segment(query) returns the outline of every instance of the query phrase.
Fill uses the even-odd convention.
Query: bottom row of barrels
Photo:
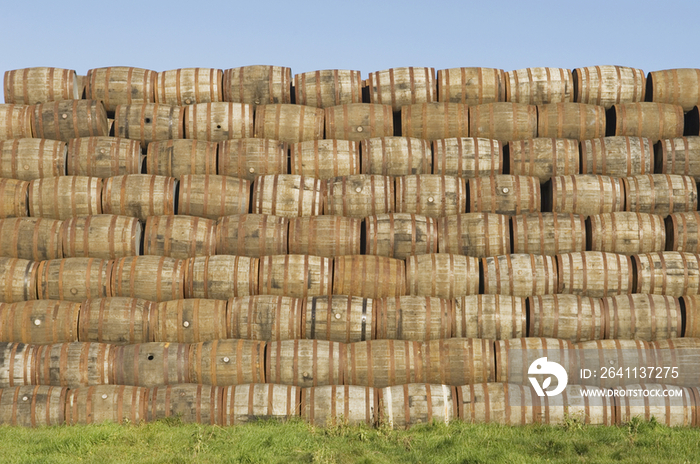
[[[187,422],[217,425],[236,425],[260,419],[288,419],[299,416],[311,424],[322,426],[345,424],[387,425],[397,429],[421,423],[444,422],[459,419],[469,422],[520,425],[535,423],[560,424],[572,419],[591,425],[610,425],[626,423],[636,416],[648,420],[654,417],[658,422],[671,426],[700,426],[700,389],[696,387],[674,387],[661,384],[640,384],[613,391],[590,386],[568,385],[560,395],[539,397],[534,387],[505,383],[482,383],[458,387],[436,384],[415,383],[383,388],[352,386],[326,386],[309,388],[272,384],[254,384],[220,387],[197,384],[180,384],[148,388],[131,386],[108,385],[84,387],[73,389],[45,386],[29,386],[0,389],[0,424],[26,426],[92,424],[107,422],[134,423],[171,418]]]

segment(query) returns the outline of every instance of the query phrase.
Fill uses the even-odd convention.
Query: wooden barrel
[[[700,297],[696,295],[685,295],[680,297],[681,305],[683,309],[684,319],[684,328],[683,337],[700,338]]]
[[[305,298],[302,303],[303,307],[301,325],[302,333],[300,338],[307,339],[326,340],[347,343],[376,339],[375,300],[356,296],[334,295]]]
[[[290,159],[291,173],[325,180],[333,177],[360,174],[360,154],[357,141],[333,140],[313,140],[290,144]]]
[[[97,136],[93,137],[76,138],[68,140],[66,173],[71,176],[90,176],[104,178],[120,175],[137,174],[141,172],[143,161],[142,150],[138,141],[115,137]]]
[[[562,68],[534,67],[505,72],[505,101],[525,104],[538,105],[563,102],[574,102],[574,89],[572,71]]]
[[[510,252],[511,246],[508,216],[494,213],[467,213],[441,218],[438,222],[438,248],[441,253],[450,253],[460,255],[479,257],[502,255]]]
[[[572,213],[587,216],[598,214],[625,210],[625,193],[623,179],[597,175],[564,175],[552,177],[550,186],[544,188],[543,205],[545,211],[549,210],[548,206],[551,205],[551,211],[559,213]]]
[[[115,112],[117,105],[126,105],[155,102],[154,90],[157,72],[150,70],[132,67],[125,67],[115,66],[113,67],[97,68],[88,70],[87,75],[86,98],[103,101],[107,112]]]
[[[447,339],[432,340],[421,343],[422,367],[417,364],[417,370],[422,370],[426,382],[450,385],[462,385],[493,380],[495,376],[495,369],[493,345],[493,340],[469,338],[451,338]]]
[[[140,141],[143,150],[147,150],[148,144],[154,141],[185,138],[184,128],[185,114],[185,108],[155,103],[146,103],[131,105],[120,105],[116,107],[114,121],[114,136]]]
[[[696,106],[700,104],[700,69],[684,68],[677,68],[650,72],[647,77],[646,87],[647,95],[647,101],[679,105],[682,107],[684,112],[688,112]]]
[[[452,336],[459,338],[501,339],[518,338],[527,336],[527,313],[525,299],[521,297],[502,295],[469,295],[455,299],[455,315],[453,325]]]
[[[539,397],[534,389],[530,386],[507,383],[484,383],[458,387],[459,413],[462,420],[473,423],[498,423],[506,425],[524,425],[536,423],[563,425],[572,419],[577,420],[584,424],[597,425],[612,425],[614,420],[614,410],[613,399],[606,395],[606,391],[593,386],[568,385],[560,395]],[[582,394],[585,389],[588,394]]]
[[[338,256],[333,259],[333,289],[332,294],[339,295],[359,296],[366,298],[381,298],[391,296],[400,296],[406,294],[405,264],[403,260],[386,257],[369,255],[354,255],[350,256]]]
[[[291,85],[292,79],[291,68],[276,66],[254,65],[223,70],[223,93],[224,101],[250,104],[254,108],[259,105],[291,102]]]
[[[331,295],[333,281],[332,275],[333,263],[333,258],[295,254],[293,255],[284,255],[264,256],[260,258],[259,267],[258,289],[257,294],[266,295],[281,295],[302,298],[309,296]]]
[[[469,198],[469,212],[487,212],[510,215],[526,213],[535,213],[541,211],[542,195],[541,195],[539,179],[534,177],[511,175],[496,175],[494,176],[473,178],[468,180]]]
[[[528,213],[510,217],[513,235],[513,253],[529,253],[545,255],[555,255],[563,253],[586,250],[587,234],[585,219],[582,215],[561,213]]]
[[[635,293],[634,280],[634,270],[632,259],[628,256],[614,253],[590,251],[574,252],[557,255],[559,284],[558,293],[570,294],[600,298],[622,294]]]
[[[141,253],[142,233],[143,227],[137,218],[115,215],[102,214],[68,218],[61,224],[60,237],[62,244],[63,257],[69,258],[78,257],[86,257],[108,259],[115,259],[127,256],[136,256]]]
[[[437,101],[436,90],[435,72],[434,68],[420,67],[399,67],[370,73],[366,82],[368,88],[370,103],[391,105],[394,112],[400,111],[402,106],[420,103]]]
[[[146,158],[147,173],[164,176],[179,177],[189,174],[217,174],[217,157],[218,147],[217,143],[204,140],[177,139],[173,140],[154,141],[148,144],[148,150]]]
[[[20,138],[28,138],[33,137],[33,126],[34,106],[24,105],[4,104],[0,104],[0,140],[8,140]]]
[[[579,356],[579,364],[575,369],[567,370],[570,376],[570,383],[580,383],[587,382],[606,389],[637,383],[642,375],[648,377],[656,373],[656,367],[660,365],[650,343],[642,340],[633,340],[616,339],[612,340],[595,340],[577,343],[576,350]],[[679,366],[670,363],[662,366]],[[591,372],[596,377],[590,378]],[[671,370],[669,367],[669,378]]]
[[[112,354],[115,346],[105,343],[73,342],[71,343],[60,343],[37,346],[35,352],[34,366],[35,370],[32,379],[33,384],[60,386],[71,388],[75,388],[83,386],[108,384],[112,383]]]
[[[89,298],[82,303],[78,323],[78,340],[82,342],[93,342],[108,343],[114,345],[120,345],[142,343],[153,341],[150,323],[150,314],[155,303],[144,299],[123,297]]]
[[[653,420],[670,427],[686,427],[697,425],[697,400],[696,393],[691,388],[674,386],[661,383],[643,383],[627,386],[623,389],[618,389],[619,392],[625,391],[626,394],[619,394],[616,401],[615,412],[616,424],[620,425],[630,423],[633,419],[640,418],[646,421]]]
[[[273,175],[258,176],[253,184],[252,207],[252,212],[258,214],[269,214],[286,217],[296,217],[318,215],[322,213],[325,194],[325,183],[319,179],[296,174],[279,174]]]
[[[577,346],[566,340],[550,338],[536,338],[517,338],[505,340],[496,340],[494,344],[496,369],[495,381],[512,383],[522,385],[530,385],[530,378],[535,378],[541,387],[545,378],[551,377],[549,374],[529,373],[530,367],[534,361],[544,357],[550,362],[555,362],[564,368],[569,377],[573,378],[575,374],[576,363],[578,359]],[[548,390],[554,390],[551,388],[544,388]]]
[[[301,417],[310,424],[321,427],[346,425],[355,426],[362,424],[374,425],[380,421],[380,407],[379,396],[374,388],[350,385],[337,386],[333,385],[302,388],[301,405]]]
[[[111,293],[110,279],[114,262],[110,260],[94,258],[77,257],[73,258],[53,259],[40,262],[37,271],[37,292],[39,299],[75,301],[79,303],[89,298],[110,297]]]
[[[223,254],[256,257],[286,254],[288,249],[288,233],[290,220],[288,218],[264,214],[242,214],[222,217],[217,222],[217,254]]]
[[[185,261],[173,258],[154,256],[134,256],[119,258],[114,262],[111,285],[112,291],[112,296],[141,298],[153,301],[166,301],[184,298],[184,287]]]
[[[626,211],[651,213],[664,216],[678,212],[690,212],[698,210],[698,190],[694,179],[688,176],[664,174],[648,174],[623,178],[626,194]]]
[[[575,101],[578,102],[602,106],[607,109],[618,103],[640,102],[645,100],[646,84],[645,73],[640,69],[620,66],[605,65],[577,68],[572,71],[575,85]]]
[[[394,181],[392,177],[387,176],[359,174],[332,178],[326,182],[326,195],[324,209],[324,214],[331,215],[338,215],[357,218],[363,218],[372,215],[390,213],[394,211]]]
[[[639,339],[649,341],[674,338],[683,336],[682,326],[681,305],[678,298],[661,295],[641,294],[611,296],[602,300],[606,325],[606,339]]]
[[[227,305],[226,326],[228,330],[227,338],[270,341],[302,339],[303,299],[286,296],[262,295],[242,296],[229,299]]]
[[[480,293],[479,258],[447,253],[432,253],[405,257],[407,288],[407,294],[412,295],[429,296],[450,299]]]
[[[192,423],[214,425],[220,425],[222,413],[222,387],[200,385],[196,384],[181,384],[175,385],[156,386],[148,390],[147,421],[154,421],[173,418],[184,423]]]
[[[529,254],[508,254],[491,257],[482,258],[481,267],[483,275],[483,293],[519,296],[526,297],[532,295],[540,295],[557,293],[558,283],[557,263],[555,256],[548,256]]]
[[[18,343],[0,342],[0,390],[15,386],[30,385],[34,382],[36,365],[35,361],[36,357],[35,354],[40,345],[33,345],[22,343]]]
[[[641,253],[658,252],[664,251],[666,246],[666,231],[663,216],[655,214],[626,212],[616,212],[589,216],[589,231],[588,238],[590,242],[589,249],[593,251],[600,251],[618,253],[629,255]]]
[[[181,176],[178,191],[178,214],[186,214],[215,220],[225,216],[248,213],[249,208],[251,183],[246,179],[210,174],[192,174]]]
[[[131,424],[138,424],[147,419],[148,393],[148,388],[120,385],[104,385],[96,386],[82,387],[69,391],[66,403],[66,425],[113,423],[122,423],[126,421]]]
[[[667,245],[666,250],[672,251],[696,253],[700,253],[700,214],[697,212],[686,212],[682,213],[674,213],[668,216],[665,221],[666,229]]]
[[[218,173],[222,175],[236,177],[253,181],[260,175],[286,174],[289,172],[288,163],[288,143],[276,140],[252,138],[240,138],[240,139],[220,141],[218,145]]]
[[[60,426],[65,424],[65,408],[68,389],[49,386],[19,386],[12,388],[0,389],[0,424],[7,426],[39,427],[50,426]]]
[[[614,410],[615,404],[614,399],[608,396],[608,390],[593,386],[581,385],[568,385],[560,395],[542,398],[544,406],[543,411],[543,422],[553,425],[567,425],[573,417],[584,424],[599,425],[613,425],[613,421],[616,414]]]
[[[469,136],[474,137],[481,137],[495,139],[504,142],[515,140],[529,139],[537,137],[537,106],[506,102],[498,102],[478,105],[469,107]]]
[[[475,67],[462,67],[441,70],[437,70],[437,84],[438,102],[445,102],[460,103],[470,106],[486,103],[506,101],[505,94],[505,74],[502,69]]]
[[[433,141],[448,138],[460,138],[472,136],[469,126],[469,107],[463,104],[446,102],[442,103],[432,102],[434,103],[420,103],[407,105],[401,108],[401,132],[403,136]]]
[[[424,341],[451,338],[453,334],[453,327],[455,319],[455,308],[453,300],[426,296],[408,296],[388,297],[375,300],[375,311],[377,339],[407,340]]]
[[[635,293],[643,293],[674,296],[692,295],[700,294],[700,255],[692,253],[667,251],[654,253],[639,254],[632,257],[636,271],[636,280]]]
[[[382,398],[382,419],[389,427],[397,429],[406,429],[417,424],[448,423],[458,418],[457,401],[457,389],[453,386],[434,384],[413,383],[409,384],[387,387],[380,390]]]
[[[29,216],[28,201],[28,193],[30,182],[13,179],[0,178],[0,218],[17,217],[25,217]]]
[[[426,382],[423,369],[422,344],[416,341],[402,340],[371,340],[346,344],[346,360],[347,370],[345,384],[379,388],[416,382]]]
[[[31,117],[32,133],[34,137],[39,138],[68,141],[74,138],[98,136],[108,136],[110,132],[105,107],[101,100],[62,100],[34,105]],[[27,132],[17,134],[14,138],[29,137]]]
[[[223,393],[223,412],[222,425],[226,426],[235,425],[261,420],[285,420],[298,417],[300,412],[301,388],[290,385],[282,385],[255,383],[253,384],[226,386],[222,387]]]
[[[80,99],[77,77],[74,70],[50,67],[31,67],[6,71],[4,75],[4,99],[6,103],[28,105],[59,100]]]
[[[265,342],[248,340],[215,340],[207,342],[198,343],[190,345],[189,356],[189,377],[191,382],[212,385],[238,385],[263,381],[265,374],[264,358],[265,352]]]
[[[457,137],[434,140],[432,144],[434,161],[433,173],[468,178],[500,174],[503,172],[503,160],[504,152],[502,143],[498,140],[482,138]]]
[[[105,180],[102,190],[102,211],[106,214],[114,214],[133,217],[145,222],[149,216],[175,214],[175,195],[177,178],[147,174],[131,174],[129,175],[111,177]]]
[[[195,343],[228,338],[227,321],[227,306],[225,300],[191,298],[154,303],[150,317],[151,335],[154,342]]]
[[[304,387],[311,387],[327,385],[341,385],[345,383],[346,365],[346,359],[345,344],[337,342],[321,340],[282,340],[269,342],[267,347],[265,364],[266,368],[265,375],[266,380],[271,383]]]
[[[365,219],[365,254],[371,255],[386,256],[399,259],[404,259],[409,256],[420,254],[437,253],[437,222],[434,218],[406,213],[391,213],[379,215],[370,216]],[[340,255],[351,253],[340,253]]]
[[[205,298],[223,300],[230,298],[255,294],[258,287],[258,259],[243,256],[217,255],[215,256],[200,256],[191,258],[186,261],[185,276],[185,298]]]
[[[552,103],[552,104],[537,105],[538,123],[537,133],[539,137],[584,140],[602,137],[606,136],[606,115],[604,107],[579,103]]]
[[[653,378],[662,378],[665,383],[675,385],[697,388],[698,383],[700,383],[700,373],[697,368],[700,358],[700,340],[697,338],[675,338],[664,340],[658,340],[650,343],[652,353],[652,358],[656,361]],[[673,367],[676,367],[677,376],[673,372]]]
[[[0,141],[0,177],[26,180],[30,180],[47,177],[62,176],[66,174],[67,149],[65,142],[54,140],[31,138]]]
[[[154,102],[177,106],[190,105],[201,103],[216,102],[223,101],[223,70],[210,68],[182,68],[167,71],[157,72],[154,89]]]
[[[114,346],[112,350],[112,382],[117,385],[131,385],[149,387],[163,385],[189,383],[190,379],[188,373],[189,363],[188,356],[195,345],[180,343],[151,342],[147,343]]]
[[[683,136],[685,123],[683,108],[678,105],[654,102],[636,102],[638,103],[614,104],[608,116],[608,127],[614,128],[614,135],[623,136],[648,137],[654,144],[660,140]]]
[[[5,303],[0,306],[0,320],[3,324],[0,328],[0,342],[18,342],[34,344],[43,344],[78,341],[78,333],[77,333],[80,304],[64,301],[33,300],[14,303]]]
[[[344,255],[361,254],[361,238],[362,220],[357,218],[329,215],[320,215],[295,218],[289,219],[289,241],[288,246],[290,254],[306,254],[318,256],[331,257]]]
[[[655,173],[686,175],[694,178],[696,182],[700,180],[700,137],[696,136],[680,137],[661,140],[655,147]]]
[[[6,218],[0,220],[0,256],[38,261],[63,257],[63,250],[61,236],[62,221],[54,219],[38,218]]]
[[[265,362],[266,342],[249,340],[215,340],[190,345],[188,363],[189,369],[188,382],[202,384],[225,386],[264,382],[265,378]]]
[[[466,187],[464,179],[457,177],[434,174],[423,174],[419,175],[409,175],[395,178],[396,198],[396,212],[401,213],[412,213],[434,218],[454,215],[466,212]]]
[[[253,137],[253,107],[247,104],[228,102],[211,102],[189,105],[184,108],[184,138],[217,142],[232,139]]]
[[[256,138],[266,138],[278,140],[289,143],[296,143],[324,138],[324,109],[288,103],[286,104],[270,104],[257,107],[255,114],[255,128],[254,132]]]
[[[528,310],[528,335],[532,337],[540,337],[557,338],[575,342],[602,339],[606,338],[606,324],[602,300],[598,298],[584,297],[577,295],[555,294],[530,296],[527,300]]]
[[[467,423],[486,423],[491,424],[496,423],[510,426],[514,425],[519,426],[536,423],[542,423],[543,410],[543,402],[547,401],[546,397],[542,398],[536,395],[533,388],[529,386],[502,382],[480,383],[457,387],[458,397],[458,416]]]
[[[386,105],[367,103],[351,103],[325,108],[325,138],[358,141],[368,138],[390,136],[394,135],[393,113],[390,105]]]
[[[539,137],[527,140],[511,141],[507,144],[510,161],[510,174],[515,175],[524,175],[538,178],[542,184],[555,176],[579,174],[579,144],[577,140],[569,139]]]
[[[653,152],[653,144],[648,138],[640,137],[615,136],[611,137],[603,137],[582,141],[580,145],[581,159],[581,174],[599,174],[614,177],[625,177],[652,173],[654,169]]]
[[[80,176],[60,176],[58,177],[36,179],[30,182],[28,192],[29,214],[33,217],[51,218],[63,220],[76,216],[86,216],[102,213],[102,196],[103,182],[101,178]]]
[[[362,102],[362,81],[360,71],[331,69],[314,71],[294,75],[294,84],[295,100],[297,104],[321,108],[325,108],[340,105]]]
[[[167,215],[163,216],[149,216],[146,221],[144,233],[144,245],[143,254],[148,255],[166,256],[174,258],[184,259],[196,256],[208,256],[216,254],[215,221],[198,217],[181,215]]]
[[[25,259],[15,258],[0,257],[0,302],[9,303],[33,300],[37,300],[37,276],[39,263]]]

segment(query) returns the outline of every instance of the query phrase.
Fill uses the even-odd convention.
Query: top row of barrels
[[[367,80],[362,80],[360,71],[346,70],[319,70],[293,75],[290,67],[255,65],[222,70],[210,68],[184,68],[160,72],[132,67],[109,67],[90,69],[85,76],[78,76],[74,70],[46,67],[26,68],[7,71],[4,77],[4,97],[6,103],[27,105],[59,100],[84,98],[103,101],[108,112],[113,112],[119,104],[160,103],[179,106],[220,101],[246,103],[255,106],[268,104],[293,103],[321,108],[353,103],[375,103],[391,105],[394,112],[400,111],[402,106],[430,102],[447,102],[474,105],[496,102],[511,102],[537,105],[562,102],[578,102],[610,108],[613,104],[649,101],[679,105],[687,112],[700,103],[700,69],[673,69],[644,73],[641,69],[619,66],[594,66],[574,69],[535,67],[505,72],[501,69],[474,67],[467,67],[437,70],[427,67],[400,67],[369,73]]]

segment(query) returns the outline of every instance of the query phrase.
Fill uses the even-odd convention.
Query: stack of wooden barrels
[[[652,72],[610,65],[576,69],[534,68],[509,72],[480,68],[400,68],[376,72],[363,81],[358,71],[326,70],[292,76],[289,67],[249,66],[224,70],[196,68],[161,72],[123,67],[92,69],[83,77],[59,68],[29,68],[5,72],[5,101],[0,114],[0,423],[28,425],[153,420],[173,416],[201,423],[236,424],[256,418],[301,416],[313,424],[386,423],[396,427],[455,419],[512,424],[561,423],[574,416],[593,424],[621,424],[638,415],[672,425],[700,425],[700,220],[696,182],[700,179],[700,70],[682,69]],[[566,370],[568,386],[551,397],[537,385],[557,385],[550,372],[540,371],[543,357]],[[619,389],[662,393],[621,396]]]

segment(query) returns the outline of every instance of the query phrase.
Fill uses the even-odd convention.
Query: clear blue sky
[[[37,3],[5,2],[2,8],[0,71],[36,66],[50,66],[73,69],[83,76],[88,69],[107,66],[132,66],[161,71],[183,67],[211,67],[223,69],[254,64],[290,66],[293,74],[324,69],[360,69],[363,79],[372,71],[404,66],[430,66],[436,70],[464,66],[497,67],[506,71],[539,66],[570,68],[609,64],[638,67],[646,72],[681,67],[700,68],[700,53],[696,44],[700,21],[700,1],[563,0],[482,2],[426,0],[422,1],[266,1],[250,2],[201,0],[182,3],[159,1],[117,1],[41,0]]]

